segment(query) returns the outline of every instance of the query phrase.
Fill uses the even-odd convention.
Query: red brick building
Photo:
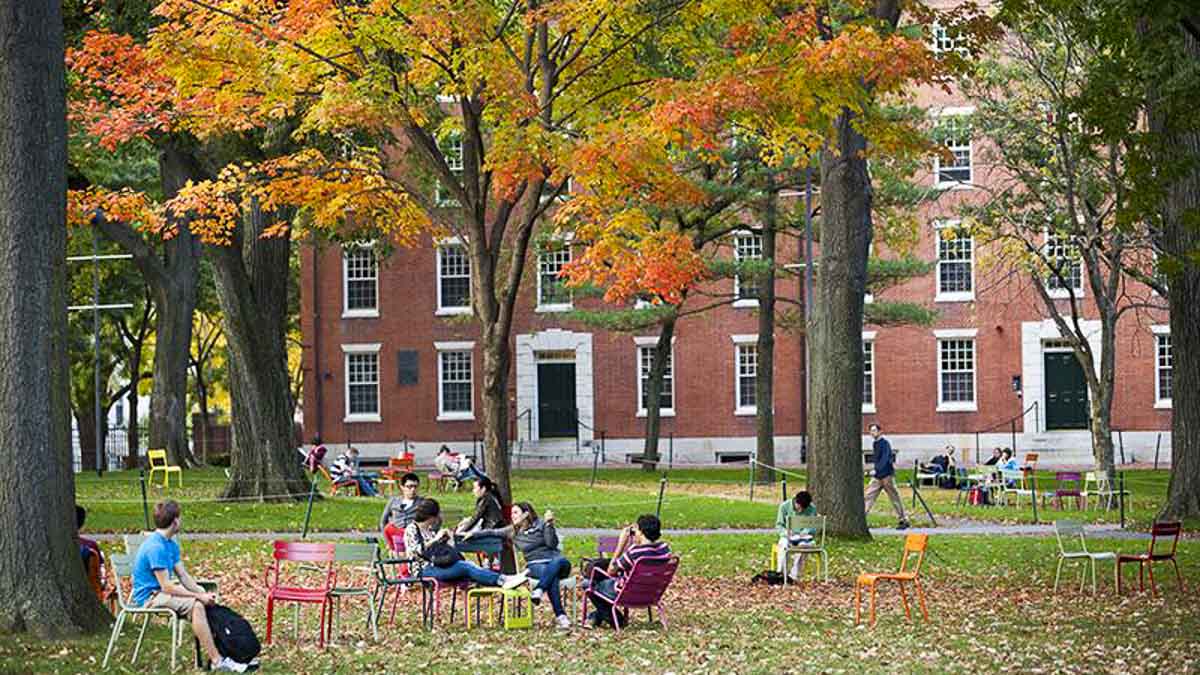
[[[932,159],[926,181],[948,189],[936,203],[922,210],[918,257],[937,262],[932,273],[886,291],[885,296],[935,307],[939,315],[934,327],[864,328],[864,424],[880,422],[905,461],[931,455],[950,442],[972,459],[978,443],[985,455],[996,445],[1041,451],[1043,465],[1090,464],[1086,385],[1080,369],[1026,278],[992,267],[971,238],[944,236],[956,224],[955,205],[980,196],[971,186],[989,181],[979,142],[965,133],[947,139],[954,163]],[[481,354],[475,347],[477,328],[470,318],[468,260],[457,243],[425,239],[420,246],[377,258],[372,248],[308,247],[302,257],[302,328],[305,338],[304,428],[330,444],[354,443],[367,457],[393,454],[405,441],[425,460],[443,443],[468,453],[479,430]],[[514,329],[510,400],[511,437],[521,452],[536,454],[584,452],[579,461],[591,461],[589,448],[603,436],[608,461],[641,451],[644,416],[640,382],[649,368],[648,351],[657,336],[611,333],[564,320],[565,309],[600,307],[599,299],[574,299],[552,279],[571,251],[531,252]],[[660,449],[678,462],[715,462],[746,457],[754,449],[755,300],[740,301],[681,321],[676,329]],[[1125,460],[1152,460],[1157,445],[1165,462],[1170,454],[1170,343],[1165,312],[1128,314],[1119,325],[1113,424]],[[775,403],[778,462],[800,463],[804,421],[804,348],[801,336],[780,331],[776,338]],[[973,109],[941,91],[922,95],[932,114],[950,126]],[[754,234],[731,237],[727,254],[753,256],[760,251]],[[779,295],[801,299],[801,280],[785,279],[778,283]],[[800,260],[800,250],[782,250],[784,263]],[[1088,319],[1096,315],[1081,281]],[[725,281],[724,291],[738,293],[736,281]],[[1099,331],[1099,322],[1087,321],[1084,329]],[[780,247],[795,247],[784,237]]]

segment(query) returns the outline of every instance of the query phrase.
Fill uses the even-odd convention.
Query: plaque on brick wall
[[[418,382],[418,352],[414,350],[402,350],[397,353],[398,373],[398,384],[403,386],[406,385],[416,385]]]

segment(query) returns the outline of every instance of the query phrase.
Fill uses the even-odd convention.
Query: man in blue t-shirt
[[[156,527],[139,548],[134,558],[132,576],[134,604],[147,607],[168,608],[180,617],[190,619],[193,631],[212,663],[215,671],[244,672],[248,667],[222,656],[216,646],[207,619],[205,607],[216,603],[216,595],[204,591],[188,573],[181,560],[180,549],[174,537],[181,529],[180,507],[174,500],[167,500],[156,505],[153,514]]]
[[[895,471],[894,464],[895,456],[889,441],[883,437],[881,427],[874,423],[869,426],[869,431],[874,440],[873,446],[874,476],[868,485],[864,496],[865,502],[865,511],[869,514],[880,492],[886,491],[899,517],[898,529],[905,529],[910,526],[905,514],[902,501],[894,483]]]

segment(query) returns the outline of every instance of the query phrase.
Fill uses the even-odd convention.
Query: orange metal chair
[[[878,582],[888,580],[898,582],[906,618],[912,619],[905,584],[911,582],[915,587],[921,611],[925,620],[929,620],[923,592],[919,579],[919,574],[927,548],[928,534],[910,534],[906,537],[899,570],[895,573],[864,573],[859,575],[856,581],[855,596],[855,620],[857,625],[861,620],[861,594],[864,587],[870,588],[870,627],[876,624],[876,591]],[[914,565],[909,566],[910,554],[916,554],[916,561]]]
[[[357,481],[347,481],[340,483],[335,482],[327,468],[322,465],[318,465],[320,472],[330,483],[330,492],[331,496],[335,496],[341,491],[346,491],[351,492],[356,496],[362,496]]]
[[[1138,562],[1139,568],[1139,590],[1144,590],[1144,582],[1148,571],[1152,593],[1157,598],[1157,591],[1153,574],[1153,563],[1170,561],[1174,567],[1177,580],[1177,589],[1182,592],[1184,588],[1176,557],[1178,542],[1182,531],[1181,523],[1177,521],[1155,523],[1152,527],[1151,533],[1152,537],[1147,552],[1139,554],[1119,554],[1117,560],[1117,592],[1121,594],[1121,564]],[[1165,540],[1170,540],[1169,552],[1155,550],[1160,539]],[[1167,547],[1164,540],[1163,548]]]

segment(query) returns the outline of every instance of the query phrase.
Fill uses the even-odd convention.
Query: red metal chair
[[[1076,499],[1076,509],[1082,510],[1084,506],[1083,483],[1082,474],[1078,472],[1056,472],[1055,476],[1056,488],[1054,495],[1055,509],[1062,510],[1064,497]]]
[[[1182,592],[1184,587],[1176,559],[1177,548],[1182,529],[1180,522],[1176,521],[1155,523],[1152,527],[1151,533],[1152,537],[1147,552],[1140,554],[1119,554],[1117,560],[1117,578],[1118,594],[1121,594],[1121,584],[1122,580],[1121,569],[1122,564],[1136,562],[1139,566],[1139,591],[1144,590],[1145,577],[1148,571],[1153,596],[1157,598],[1157,591],[1153,573],[1153,563],[1170,561],[1174,567],[1177,580],[1177,589]],[[1170,547],[1168,552],[1158,550],[1159,539],[1165,540],[1162,547],[1166,547],[1166,540],[1170,539]]]
[[[628,622],[630,609],[646,608],[648,613],[648,621],[654,621],[653,608],[657,607],[659,611],[659,620],[665,629],[667,625],[666,614],[662,602],[662,597],[673,579],[679,563],[678,556],[643,557],[637,559],[629,573],[625,575],[620,584],[615,597],[600,596],[611,603],[613,624],[619,632],[623,622]],[[588,599],[595,591],[596,583],[609,576],[602,570],[593,567],[591,578],[591,590],[583,594],[580,613],[581,621],[586,621]],[[618,620],[618,608],[623,608],[622,617]]]
[[[335,543],[321,543],[274,541],[274,565],[265,569],[264,582],[267,589],[267,616],[266,643],[271,644],[274,607],[275,601],[320,605],[320,618],[319,645],[323,650],[326,631],[326,625],[331,607],[329,592],[334,586],[336,574],[333,565],[335,554]],[[323,564],[323,585],[316,587],[292,585],[297,580],[281,577],[281,562]]]

